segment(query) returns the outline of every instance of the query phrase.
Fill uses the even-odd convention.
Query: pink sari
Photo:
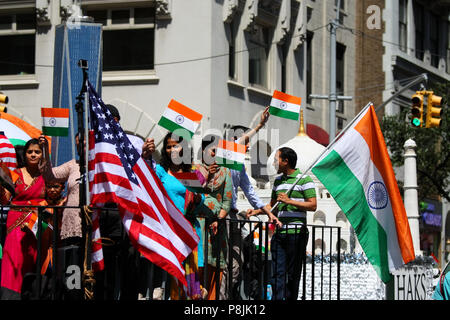
[[[25,208],[21,209],[17,208],[16,210],[11,209],[8,213],[6,225],[7,233],[3,250],[1,274],[2,299],[10,298],[15,299],[20,298],[21,288],[24,275],[30,272],[36,272],[37,243],[35,238],[32,233],[22,229],[23,224],[27,222],[30,216],[28,214],[31,208]],[[15,190],[16,194],[11,203],[13,205],[28,205],[30,200],[44,200],[45,194],[45,184],[44,179],[40,176],[34,179],[30,185],[25,185],[22,174],[20,168],[14,171],[20,175],[15,184]]]

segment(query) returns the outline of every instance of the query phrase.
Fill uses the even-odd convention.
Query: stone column
[[[404,203],[410,227],[415,253],[415,255],[422,255],[420,248],[419,217],[418,200],[417,172],[416,165],[416,152],[415,154],[416,143],[412,139],[408,139],[404,145],[405,150],[404,157]]]

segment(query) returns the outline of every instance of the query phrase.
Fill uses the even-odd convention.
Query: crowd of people
[[[152,167],[175,205],[192,225],[200,239],[197,247],[183,262],[188,288],[181,288],[175,280],[169,277],[170,298],[174,300],[183,299],[203,300],[234,299],[228,284],[236,285],[243,262],[241,247],[232,235],[238,233],[227,218],[235,219],[240,214],[246,218],[256,215],[265,215],[276,228],[272,241],[271,251],[273,263],[271,282],[274,300],[297,299],[302,264],[308,239],[306,224],[306,211],[314,211],[317,207],[314,182],[307,176],[295,184],[300,171],[296,168],[297,154],[291,148],[280,148],[277,152],[274,164],[281,175],[275,181],[270,204],[264,204],[257,195],[244,168],[239,171],[217,165],[214,160],[220,136],[211,135],[203,136],[201,148],[202,162],[193,163],[193,152],[187,140],[168,132],[163,140],[160,161],[156,161],[154,156],[156,149],[153,137],[143,140],[130,136],[130,140],[141,155]],[[43,136],[28,141],[24,148],[24,165],[8,173],[15,189],[0,187],[0,200],[2,205],[12,206],[8,211],[1,269],[1,299],[22,299],[24,278],[29,273],[36,272],[37,244],[31,218],[36,216],[36,210],[31,207],[14,208],[13,206],[39,205],[66,206],[70,208],[47,210],[43,221],[50,226],[48,233],[43,233],[43,245],[41,249],[42,274],[52,272],[52,253],[51,230],[57,230],[58,247],[81,246],[83,237],[82,218],[78,207],[80,170],[79,161],[75,159],[56,167],[51,166],[48,141]],[[95,291],[94,300],[137,299],[145,296],[148,280],[154,288],[161,286],[163,270],[142,257],[129,241],[115,203],[106,205],[100,216],[100,234],[111,242],[103,247],[105,269],[95,274]],[[248,147],[251,139],[268,121],[269,113],[266,107],[256,128],[234,127],[227,138]],[[176,173],[199,171],[205,178],[204,191],[199,193],[191,191],[176,178]],[[252,208],[241,214],[236,204],[238,188],[242,189]],[[106,105],[116,121],[120,121],[120,114],[114,106]],[[82,150],[85,145],[76,135],[75,140],[78,150]],[[149,267],[153,269],[153,279],[147,279]],[[230,246],[234,253],[229,256],[228,251]],[[187,163],[180,158],[192,160]],[[276,210],[271,209],[278,203]]]

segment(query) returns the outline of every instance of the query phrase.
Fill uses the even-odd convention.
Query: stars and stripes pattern
[[[102,247],[100,230],[99,225],[99,216],[102,212],[99,210],[94,210],[92,214],[92,246],[91,255],[92,269],[96,272],[104,270],[104,260]]]
[[[17,162],[15,149],[13,145],[10,141],[5,135],[3,131],[0,131],[0,159],[6,167],[10,169],[10,170],[14,170],[17,166]]]
[[[109,202],[117,203],[123,224],[131,242],[143,256],[172,275],[186,287],[185,272],[182,263],[198,244],[199,238],[191,225],[177,208],[167,194],[161,182],[149,164],[142,159],[123,131],[119,123],[115,121],[103,102],[89,82],[88,86],[90,105],[90,115],[91,127],[88,162],[89,174],[89,186],[91,198],[91,204],[100,207]]]

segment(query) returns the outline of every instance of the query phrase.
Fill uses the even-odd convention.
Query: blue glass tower
[[[77,99],[83,84],[83,74],[82,70],[78,65],[78,60],[86,60],[88,63],[88,76],[89,80],[98,92],[101,96],[102,63],[102,24],[82,22],[68,22],[57,26],[55,32],[54,65],[53,90],[53,102],[52,104],[54,108],[70,108],[69,131],[68,137],[53,137],[52,142],[52,164],[56,166],[78,157],[75,146],[74,137],[78,130],[78,119],[75,107]]]

